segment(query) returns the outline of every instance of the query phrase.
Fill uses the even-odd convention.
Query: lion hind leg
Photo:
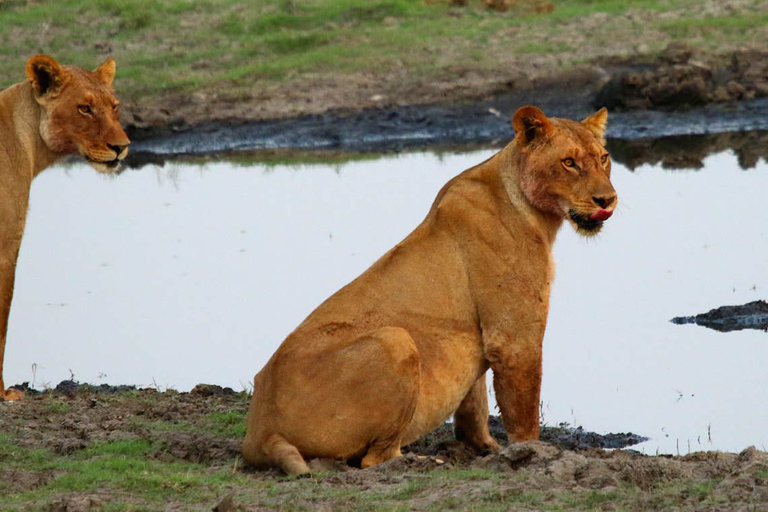
[[[360,465],[362,469],[384,462],[393,458],[402,456],[400,448],[401,447],[402,437],[392,441],[372,444],[363,458]]]
[[[420,358],[415,342],[406,330],[398,327],[381,327],[337,347],[308,356],[290,354],[274,360],[266,371],[256,376],[243,453],[246,460],[258,467],[277,466],[291,474],[303,474],[309,471],[304,460],[317,457],[349,460],[370,466],[400,455],[400,444],[416,410],[420,387]],[[282,400],[281,408],[274,405],[279,395]]]
[[[378,375],[386,378],[386,384],[380,381],[376,383],[377,390],[380,394],[379,405],[389,412],[388,417],[379,419],[378,426],[382,429],[374,441],[369,444],[361,463],[363,469],[402,455],[400,448],[406,431],[415,413],[420,390],[420,359],[416,345],[409,333],[404,329],[396,327],[383,327],[369,334],[370,338],[381,349],[383,358],[388,361],[387,368]]]
[[[262,447],[265,458],[269,465],[277,466],[283,469],[286,474],[298,476],[310,473],[310,469],[296,447],[287,442],[282,436],[275,434],[270,436]]]

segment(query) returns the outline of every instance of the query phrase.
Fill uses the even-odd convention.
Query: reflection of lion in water
[[[2,374],[8,319],[13,292],[16,262],[24,229],[32,179],[62,156],[71,153],[79,153],[98,171],[104,173],[116,172],[119,162],[127,156],[129,141],[120,124],[112,84],[115,73],[115,62],[110,58],[93,72],[72,66],[61,66],[51,57],[39,55],[28,60],[26,68],[27,81],[10,87],[0,93],[0,225],[0,346],[0,399],[15,400],[23,397],[23,393],[15,390],[5,390]]]
[[[454,413],[456,438],[479,450],[495,450],[499,447],[489,434],[485,372],[492,368],[497,401],[511,441],[538,439],[542,344],[547,317],[550,286],[554,273],[551,250],[557,231],[565,218],[584,236],[596,233],[616,207],[616,194],[610,182],[610,160],[602,144],[607,113],[604,109],[581,122],[547,117],[535,107],[524,107],[514,114],[515,140],[492,158],[454,178],[441,190],[424,222],[360,276],[320,305],[283,343],[255,379],[243,455],[256,466],[278,466],[291,475],[309,472],[304,458],[323,457],[359,460],[364,468],[400,455],[400,447],[435,429]]]

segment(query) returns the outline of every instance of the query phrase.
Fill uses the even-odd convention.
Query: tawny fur
[[[39,55],[28,60],[26,68],[27,80],[0,91],[0,400],[19,400],[24,394],[16,390],[6,390],[3,381],[3,363],[9,315],[13,293],[16,263],[25,225],[31,183],[34,177],[66,154],[79,153],[99,172],[112,173],[117,171],[119,162],[126,157],[130,142],[120,125],[116,101],[112,88],[115,69],[114,61],[110,58],[93,72],[72,66],[61,66],[51,57]]]
[[[542,366],[542,342],[547,319],[550,288],[554,275],[552,246],[563,219],[568,218],[585,236],[598,232],[602,223],[584,221],[597,211],[610,215],[616,205],[616,194],[610,182],[610,162],[602,143],[606,114],[604,109],[582,122],[547,118],[536,107],[524,107],[514,115],[515,140],[493,157],[449,181],[439,193],[426,219],[406,238],[362,274],[319,306],[284,342],[255,378],[243,454],[250,463],[261,467],[276,466],[293,475],[309,472],[305,459],[319,457],[360,460],[363,468],[400,455],[400,447],[435,429],[454,413],[456,437],[477,450],[498,450],[498,445],[489,434],[485,372],[491,368],[497,401],[511,441],[539,438],[539,402]]]

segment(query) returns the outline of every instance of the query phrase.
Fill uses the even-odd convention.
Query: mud
[[[679,510],[752,510],[768,504],[768,454],[751,448],[739,453],[700,452],[682,456],[647,456],[632,450],[603,450],[604,446],[620,447],[643,439],[632,434],[601,436],[565,426],[543,428],[541,441],[512,444],[496,454],[476,454],[454,440],[448,424],[403,450],[404,456],[362,471],[338,461],[314,460],[309,463],[316,476],[310,480],[285,479],[278,471],[257,471],[243,466],[239,453],[244,417],[249,402],[247,394],[211,385],[201,385],[189,393],[105,386],[88,386],[69,381],[41,394],[31,393],[26,401],[0,404],[0,431],[21,448],[49,450],[60,457],[82,458],[85,449],[110,441],[144,439],[151,448],[145,457],[165,462],[190,461],[211,468],[228,467],[252,481],[252,487],[230,486],[231,492],[200,506],[176,502],[171,491],[165,510],[261,510],[284,506],[288,499],[292,509],[354,510],[371,506],[366,497],[383,495],[412,510],[446,507],[460,509],[475,503],[501,502],[520,510],[536,510],[547,504],[566,508],[598,491],[608,496],[602,509],[650,510],[673,504]],[[75,491],[57,494],[44,505],[43,510],[99,510],[114,501],[125,503],[126,493],[102,484],[98,491]],[[0,496],[44,488],[67,470],[0,470]],[[499,419],[491,416],[492,433],[503,443],[507,442]],[[222,427],[221,419],[223,413],[236,419]],[[420,481],[417,492],[407,486]]]
[[[695,50],[681,42],[676,42],[669,45],[653,63],[644,66],[630,61],[610,71],[611,78],[596,95],[593,105],[601,105],[613,110],[659,109],[664,110],[759,98],[768,96],[768,51],[761,49],[749,49],[737,50],[728,55],[710,56],[697,55]]]
[[[670,321],[676,324],[696,324],[722,332],[728,332],[749,329],[768,331],[768,303],[762,300],[758,300],[743,305],[729,306],[723,306],[695,316],[675,317]]]
[[[511,116],[519,106],[536,103],[550,116],[580,119],[594,111],[587,102],[569,104],[560,94],[552,93],[549,97],[527,98],[522,95],[507,96],[468,105],[425,105],[366,111],[351,115],[333,113],[289,119],[248,122],[236,125],[217,123],[203,124],[187,131],[158,135],[152,138],[134,142],[127,164],[137,168],[147,163],[160,163],[178,156],[221,154],[239,151],[297,151],[394,152],[444,147],[497,147],[505,144],[515,136],[511,126]],[[671,142],[664,142],[657,150],[669,148],[661,158],[674,161],[679,150],[677,143],[682,137],[692,141],[697,136],[704,136],[705,147],[713,142],[713,134],[729,135],[724,140],[736,140],[735,144],[744,145],[752,141],[739,142],[742,133],[758,130],[768,130],[768,98],[734,103],[711,105],[700,108],[675,112],[649,111],[610,113],[607,138],[618,145],[653,144],[655,140],[674,137]],[[763,155],[765,146],[749,146],[747,152]],[[637,153],[632,153],[632,166],[642,164]],[[623,155],[617,155],[617,161],[623,163]],[[716,143],[706,153],[715,152]]]
[[[493,92],[480,87],[476,96],[446,94],[429,102],[378,106],[375,101],[352,109],[329,103],[325,111],[306,114],[300,109],[289,109],[294,115],[266,118],[255,116],[235,116],[224,119],[195,114],[176,115],[170,110],[165,118],[145,123],[139,114],[127,114],[127,129],[134,142],[128,164],[135,167],[148,162],[159,163],[177,156],[218,154],[236,151],[274,151],[278,150],[376,152],[431,148],[441,146],[502,145],[512,138],[511,116],[521,105],[536,104],[553,117],[583,118],[606,104],[611,111],[607,139],[630,142],[672,137],[707,136],[768,129],[768,52],[754,49],[737,50],[723,55],[698,55],[687,47],[673,44],[654,61],[609,59],[573,70],[566,74],[554,74],[523,85],[507,84]]]
[[[239,439],[218,438],[205,430],[193,432],[153,432],[129,420],[135,418],[173,423],[184,422],[196,424],[212,413],[227,412],[246,413],[250,397],[231,389],[209,384],[199,384],[188,393],[167,392],[161,393],[153,389],[137,389],[133,386],[89,385],[67,379],[51,390],[43,392],[28,387],[27,383],[11,387],[24,391],[27,395],[27,401],[21,404],[20,411],[15,410],[16,404],[5,404],[12,419],[16,411],[27,424],[26,432],[34,435],[30,442],[41,442],[56,454],[68,454],[85,449],[95,443],[118,438],[145,439],[156,444],[158,453],[193,462],[225,464],[239,455]],[[540,439],[564,449],[621,448],[644,442],[647,438],[631,433],[602,435],[563,424],[555,427],[542,426]],[[447,423],[418,441],[403,448],[404,452],[441,456],[447,459],[458,458],[474,458],[476,454],[465,449],[463,444],[456,441],[451,423]],[[37,407],[54,398],[63,400],[72,409],[57,424],[51,425],[49,411]],[[503,445],[509,444],[501,419],[490,415],[489,420],[492,435]],[[10,418],[0,418],[1,425]]]

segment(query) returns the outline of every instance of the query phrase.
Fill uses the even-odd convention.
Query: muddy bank
[[[135,166],[145,162],[160,162],[177,155],[198,155],[236,151],[292,150],[387,151],[461,145],[502,145],[512,138],[511,116],[521,105],[538,104],[548,115],[581,119],[605,104],[611,109],[607,137],[612,140],[633,141],[673,137],[721,134],[768,129],[768,51],[751,49],[735,51],[725,55],[698,55],[688,47],[673,44],[655,60],[647,63],[641,56],[623,60],[611,59],[520,85],[511,83],[493,93],[484,92],[475,97],[467,97],[466,91],[454,98],[450,93],[430,103],[399,104],[382,107],[374,100],[352,110],[330,103],[324,112],[302,115],[299,107],[295,116],[269,119],[237,116],[221,119],[198,113],[179,115],[170,110],[148,121],[137,112],[129,112],[124,123],[134,142],[130,163]]]
[[[647,456],[631,450],[605,450],[587,447],[581,438],[572,445],[559,443],[563,428],[543,430],[555,434],[553,439],[509,445],[497,454],[473,454],[454,441],[448,425],[405,449],[404,456],[362,471],[336,461],[312,460],[313,479],[288,479],[276,471],[257,471],[243,466],[239,451],[249,396],[216,386],[200,385],[188,393],[102,386],[80,386],[68,381],[47,393],[31,393],[27,401],[0,404],[0,493],[7,503],[47,510],[92,510],[119,503],[129,508],[161,510],[261,510],[290,504],[295,509],[351,510],[365,508],[403,506],[413,510],[502,507],[520,510],[540,510],[544,507],[620,509],[643,510],[673,507],[682,510],[738,510],[768,505],[768,454],[749,447],[739,454],[700,451],[683,456]],[[131,485],[161,485],[152,479],[163,478],[159,503],[136,491],[126,493],[120,481],[100,480],[98,486],[65,491],[64,483],[78,477],[77,460],[106,465],[112,452],[122,468],[130,446],[143,446],[141,461],[179,466],[184,478],[143,473],[150,484],[137,483]],[[225,469],[215,493],[200,491],[190,476],[220,472]],[[494,435],[502,439],[499,420],[491,418]],[[28,457],[22,468],[12,462],[20,457]],[[37,467],[34,460],[49,461]]]
[[[135,167],[148,163],[160,163],[175,156],[217,154],[238,151],[292,150],[309,151],[326,150],[356,152],[383,152],[422,149],[443,146],[502,146],[515,135],[511,127],[511,115],[520,106],[536,103],[550,116],[582,119],[594,111],[588,102],[570,103],[558,92],[548,97],[519,95],[511,95],[471,104],[411,106],[380,110],[371,110],[349,115],[332,113],[289,119],[260,121],[231,125],[218,122],[199,125],[191,129],[174,133],[157,134],[147,139],[139,138],[134,142],[128,164]],[[739,141],[743,132],[768,129],[768,99],[711,105],[699,108],[673,112],[653,111],[619,112],[610,114],[607,138],[621,148],[648,146],[661,138],[705,136],[704,151],[710,153],[720,146],[720,140]],[[678,138],[656,147],[657,153],[668,148],[659,158],[664,160],[679,158]],[[617,162],[627,158],[636,166],[644,162],[637,151],[617,154]],[[765,146],[754,146],[748,138],[746,152],[763,156]],[[734,134],[724,139],[718,139],[713,143],[712,134]],[[693,155],[701,154],[701,149],[696,148]]]
[[[768,96],[768,51],[756,48],[737,50],[726,55],[704,56],[682,42],[673,42],[651,63],[645,64],[617,59],[615,69],[609,68],[610,80],[599,90],[594,103],[615,110],[629,110],[652,109],[670,110],[686,107],[753,99]]]
[[[130,415],[153,417],[160,413],[163,419],[178,419],[196,404],[201,407],[197,414],[225,409],[245,414],[249,397],[244,393],[237,393],[231,388],[207,384],[198,384],[188,393],[169,392],[161,393],[153,389],[138,389],[134,386],[89,385],[69,380],[60,382],[54,389],[43,392],[30,388],[27,383],[11,387],[25,392],[28,399],[34,401],[56,398],[66,399],[76,407],[87,406],[87,410],[80,411],[83,428],[89,423],[97,429],[103,422],[103,417],[90,410],[100,405],[100,400],[116,401],[122,405],[110,408],[109,414],[124,418]],[[582,428],[563,424],[556,426],[542,426],[540,439],[565,449],[614,448],[623,448],[640,443],[649,439],[633,433],[601,434],[587,431]],[[445,455],[465,446],[455,440],[452,424],[446,423],[430,434],[403,449],[407,452],[436,455]],[[492,435],[504,446],[509,443],[500,417],[490,416],[489,421]],[[153,407],[151,412],[145,409],[137,408],[130,398],[140,396],[150,397],[157,402],[157,410]],[[83,436],[77,432],[78,445],[82,448],[99,439],[99,435]],[[55,442],[71,445],[66,432],[60,432]],[[120,429],[113,424],[109,429],[113,432]],[[44,413],[39,419],[46,422]],[[175,404],[163,409],[169,403]],[[35,420],[34,416],[26,419]],[[471,452],[471,457],[478,455]]]
[[[676,324],[695,324],[719,331],[726,332],[748,329],[754,329],[768,331],[768,303],[762,300],[758,300],[743,305],[731,306],[724,306],[710,310],[709,312],[693,316],[675,317],[670,321]]]

